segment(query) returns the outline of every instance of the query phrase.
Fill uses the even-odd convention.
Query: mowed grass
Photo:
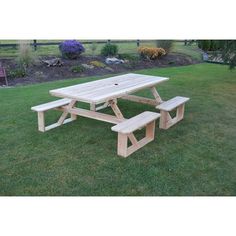
[[[236,71],[229,71],[227,66],[208,64],[199,64],[189,66],[137,71],[137,73],[170,77],[170,80],[158,86],[159,94],[166,100],[177,95],[187,96],[191,98],[186,107],[185,119],[167,131],[156,128],[156,139],[126,159],[116,156],[117,134],[111,131],[111,124],[86,118],[79,117],[76,121],[45,133],[37,132],[37,115],[30,110],[31,106],[53,100],[48,91],[55,88],[96,80],[102,77],[97,77],[60,81],[28,86],[5,89],[0,89],[0,105],[1,109],[0,124],[0,195],[90,195],[94,196],[127,195],[153,196],[160,195],[192,195],[236,195]],[[153,107],[122,100],[118,104],[126,117],[131,117],[146,110],[155,111]],[[48,121],[53,121],[59,114],[54,111],[47,114]],[[138,93],[142,95],[151,96],[148,90]],[[103,111],[110,113],[109,109]]]

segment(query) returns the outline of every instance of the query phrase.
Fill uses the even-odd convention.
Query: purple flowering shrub
[[[86,50],[85,49],[81,43],[75,40],[67,40],[61,43],[60,42],[59,48],[61,52],[63,57],[65,57],[69,59],[77,59],[80,55],[82,53]]]

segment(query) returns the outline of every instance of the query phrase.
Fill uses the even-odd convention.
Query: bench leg
[[[146,125],[146,133],[144,138],[139,141],[138,142],[133,133],[128,134],[124,134],[118,133],[117,154],[123,157],[127,157],[133,153],[134,152],[141,148],[153,140],[154,140],[155,130],[155,121],[152,121],[152,122]],[[132,144],[129,148],[128,146],[128,140],[129,138]]]
[[[45,132],[45,119],[44,112],[38,112],[38,130],[42,132]]]
[[[128,143],[128,136],[125,134],[118,133],[118,137],[117,150],[117,154],[120,156],[127,157],[128,155],[127,151],[128,151],[127,147]]]
[[[66,111],[64,111],[57,122],[53,124],[46,126],[45,125],[45,112],[38,112],[38,130],[42,132],[44,132],[54,128],[58,127],[62,125],[73,121],[77,119],[77,115],[73,114],[70,114],[70,118],[65,119],[67,117],[69,113]],[[76,102],[75,100],[68,105],[70,108],[73,107]],[[61,111],[60,107],[56,108],[54,109],[57,110]]]
[[[163,129],[167,129],[169,128],[184,118],[184,112],[185,104],[183,104],[178,107],[177,108],[176,115],[173,119],[170,115],[169,112],[161,110],[161,114],[159,128]]]

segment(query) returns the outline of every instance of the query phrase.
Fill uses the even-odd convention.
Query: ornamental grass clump
[[[162,48],[143,47],[139,47],[138,50],[139,53],[141,57],[147,59],[151,60],[155,60],[161,57],[162,56],[166,55],[166,53],[164,49]]]
[[[32,49],[29,41],[25,41],[23,40],[19,42],[18,53],[17,61],[20,68],[23,68],[26,74],[26,69],[30,66],[36,63],[37,59],[37,58]]]
[[[75,40],[67,40],[63,42],[59,45],[59,48],[62,54],[62,57],[70,59],[77,59],[81,54],[81,53],[85,52],[85,49],[81,43]]]

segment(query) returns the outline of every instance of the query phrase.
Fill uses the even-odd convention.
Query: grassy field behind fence
[[[183,42],[174,42],[174,46],[173,47],[172,52],[177,53],[185,54],[190,56],[194,58],[195,59],[201,60],[201,53],[200,51],[195,44],[186,46],[185,47]],[[51,45],[49,46],[37,46],[37,49],[36,54],[40,56],[59,56],[60,54],[59,50],[57,45]],[[115,43],[118,45],[119,49],[119,53],[137,53],[137,46],[136,41],[130,41],[132,42],[119,43]],[[11,47],[3,48],[0,47],[0,58],[7,57],[15,57],[17,56],[17,52],[16,48]],[[157,42],[149,40],[151,41],[148,41],[140,42],[140,46],[148,46],[155,47]],[[86,50],[85,55],[91,55],[92,53],[91,49],[91,45],[87,44],[84,45]],[[95,55],[96,55],[100,54],[101,48],[105,45],[103,44],[96,44],[97,46],[95,53]],[[0,44],[7,43],[15,43],[19,42],[15,40],[14,41],[10,40],[6,41],[2,40],[0,40]],[[38,40],[37,42],[49,42],[47,41],[43,41]],[[54,42],[56,41],[50,40],[50,42]]]
[[[56,88],[96,80],[102,77],[97,77],[60,81],[6,89],[0,89],[0,105],[1,109],[0,124],[0,195],[236,195],[236,118],[236,71],[229,71],[227,66],[208,64],[198,64],[190,66],[142,70],[137,73],[170,77],[169,81],[158,86],[158,90],[163,99],[169,99],[177,95],[188,96],[191,100],[187,103],[185,118],[182,122],[166,131],[156,128],[156,140],[152,142],[126,159],[117,157],[116,152],[117,134],[111,131],[111,124],[80,117],[76,121],[45,133],[37,132],[37,115],[30,110],[31,106],[53,100],[48,91]],[[118,104],[126,117],[131,117],[147,110],[156,111],[151,107],[122,100]],[[48,121],[53,121],[59,114],[55,111],[47,114]],[[142,91],[140,95],[150,96],[149,91]],[[109,108],[105,112],[110,113]]]

